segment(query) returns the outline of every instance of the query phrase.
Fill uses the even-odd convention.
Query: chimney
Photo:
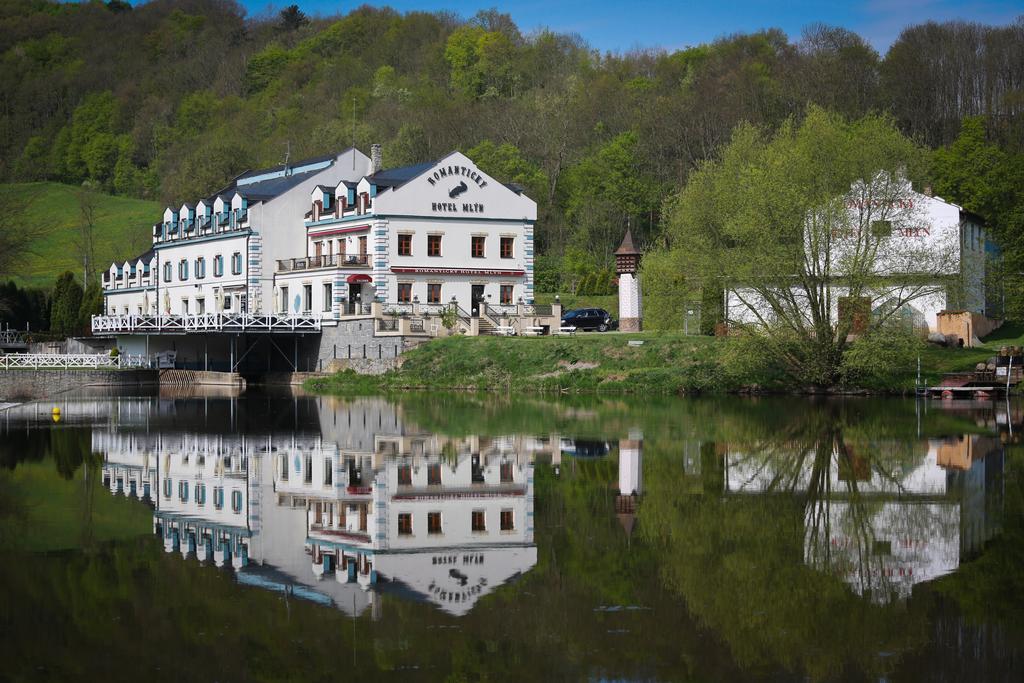
[[[381,145],[377,143],[371,144],[371,174],[379,172],[382,168],[382,152]]]
[[[923,190],[923,194],[929,197],[933,197],[933,190],[932,186],[929,184],[924,186]]]

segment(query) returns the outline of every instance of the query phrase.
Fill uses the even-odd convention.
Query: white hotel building
[[[511,324],[536,326],[538,319],[524,316],[548,315],[549,323],[559,312],[533,306],[533,235],[537,204],[517,188],[494,180],[458,151],[436,161],[403,168],[382,169],[377,145],[372,160],[354,148],[337,154],[242,174],[211,196],[167,209],[152,231],[152,248],[142,255],[111,266],[103,277],[106,315],[93,317],[93,333],[115,335],[123,351],[150,353],[168,345],[161,335],[256,331],[317,333],[355,319],[400,314],[420,317],[419,323],[394,329],[405,334],[438,335],[439,325],[424,324],[423,318],[439,316],[445,306],[458,305],[461,332],[476,333]]]

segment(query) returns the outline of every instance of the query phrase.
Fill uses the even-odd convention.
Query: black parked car
[[[561,326],[573,326],[580,330],[595,330],[603,332],[616,327],[616,321],[612,320],[611,316],[606,310],[597,308],[587,308],[570,310],[563,314],[561,321]]]

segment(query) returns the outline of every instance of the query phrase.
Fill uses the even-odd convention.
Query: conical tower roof
[[[639,255],[641,252],[635,247],[631,233],[631,229],[627,228],[627,231],[621,244],[615,252],[615,255]]]

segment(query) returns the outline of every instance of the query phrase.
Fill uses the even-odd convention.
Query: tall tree
[[[50,331],[59,335],[71,336],[79,332],[80,314],[83,295],[82,289],[71,272],[67,271],[58,277],[53,290],[50,323]]]
[[[720,161],[707,163],[695,173],[670,210],[669,233],[679,272],[686,274],[694,292],[713,285],[728,291],[735,310],[728,312],[728,322],[758,338],[762,347],[784,360],[795,378],[825,386],[837,381],[855,316],[834,314],[836,309],[863,307],[878,314],[863,316],[869,331],[877,329],[919,297],[945,294],[948,279],[957,272],[958,226],[951,226],[930,240],[916,237],[915,227],[920,215],[904,173],[919,174],[924,164],[925,152],[901,135],[888,118],[872,116],[850,123],[821,109],[811,108],[801,123],[789,122],[772,136],[745,124],[737,128]]]
[[[309,19],[301,9],[295,3],[279,11],[279,25],[283,31],[294,31],[309,23]]]
[[[79,219],[77,225],[76,246],[83,265],[83,280],[87,285],[93,281],[97,267],[95,255],[96,247],[96,224],[99,217],[98,212],[98,199],[93,182],[86,181],[75,191],[79,210]]]

